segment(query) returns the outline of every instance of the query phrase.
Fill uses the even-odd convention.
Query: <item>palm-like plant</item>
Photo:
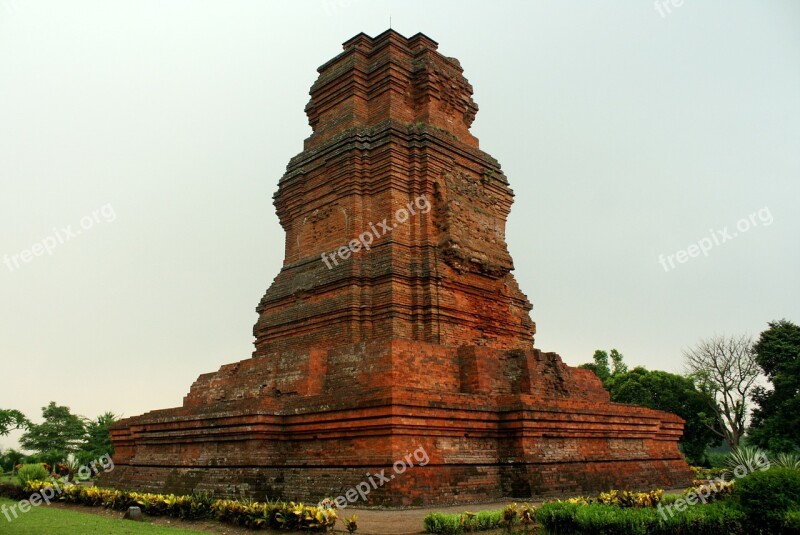
[[[772,464],[773,465],[778,467],[794,469],[800,470],[800,456],[796,453],[779,453],[770,459]]]
[[[732,450],[724,462],[731,470],[736,471],[737,468],[742,468],[749,472],[759,469],[770,467],[770,461],[765,452],[757,447],[752,447],[742,446]]]

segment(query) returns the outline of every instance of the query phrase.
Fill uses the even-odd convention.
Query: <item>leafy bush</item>
[[[457,513],[444,513],[436,512],[430,513],[422,520],[427,533],[432,533],[450,535],[470,532],[494,530],[502,528],[509,531],[519,522],[523,524],[523,529],[527,531],[535,521],[536,507],[527,503],[519,506],[515,502],[502,509],[480,511],[476,513],[471,512]]]
[[[18,451],[13,449],[9,449],[3,451],[0,455],[0,472],[12,472],[15,468],[15,466],[21,462],[25,455]]]
[[[524,532],[527,532],[528,528],[535,524],[536,516],[536,507],[530,504],[524,504],[520,507],[519,512],[520,522],[522,523]]]
[[[596,533],[643,535],[647,532],[647,519],[651,518],[657,521],[657,512],[651,509],[622,508],[613,505],[599,504],[582,505],[556,502],[542,505],[537,513],[537,518],[540,524],[546,529],[547,533],[558,534],[567,534]]]
[[[24,499],[28,497],[24,490],[22,486],[17,483],[13,482],[0,482],[0,497],[5,497],[16,501]]]
[[[517,510],[517,504],[513,503],[505,507],[501,512],[501,518],[502,516],[501,525],[502,527],[510,531],[517,521],[519,517]]]
[[[595,501],[591,498],[583,496],[576,496],[574,497],[566,498],[563,502],[578,505],[587,505]]]
[[[673,503],[679,499],[680,499],[684,498],[682,494],[666,494],[662,497],[661,504],[664,505],[668,505]]]
[[[602,492],[594,498],[583,496],[577,496],[556,501],[570,504],[579,505],[587,505],[595,503],[620,507],[656,507],[662,500],[664,496],[664,491],[660,489],[642,493],[625,490],[617,490],[613,489],[606,492]]]
[[[429,533],[451,535],[462,533],[464,531],[461,522],[462,515],[450,514],[436,512],[432,512],[424,517],[423,524],[426,532]]]
[[[724,498],[733,494],[735,484],[734,481],[729,481],[718,480],[710,482],[698,484],[685,490],[683,495],[687,496],[693,494],[701,499],[705,503],[712,502]]]
[[[745,513],[729,501],[722,500],[711,504],[690,506],[685,511],[674,516],[663,522],[660,528],[655,528],[652,533],[682,535],[716,535],[727,534],[736,535],[748,533],[745,529]]]
[[[661,502],[663,495],[663,490],[659,489],[645,493],[637,493],[624,490],[622,491],[612,490],[606,493],[600,493],[597,499],[597,503],[608,505],[612,505],[620,507],[655,507]]]
[[[349,519],[343,519],[348,533],[353,534],[358,530],[357,519],[357,515],[353,514]]]
[[[19,467],[17,475],[21,485],[25,486],[29,481],[36,480],[44,480],[49,477],[50,474],[47,468],[42,464],[26,464]]]
[[[465,521],[465,531],[483,531],[497,528],[503,525],[503,510],[499,510],[497,511],[480,511],[473,515],[472,514],[470,519]]]
[[[554,535],[570,533],[573,533],[577,526],[577,521],[576,519],[579,509],[590,506],[581,504],[558,501],[559,502],[548,502],[542,505],[537,512],[537,520],[541,526],[545,528],[547,532]]]
[[[787,512],[784,517],[784,522],[782,532],[785,535],[800,535],[800,509],[794,509]]]
[[[284,503],[268,504],[264,505],[264,510],[272,509],[277,525],[270,526],[282,529],[301,531],[327,531],[333,528],[337,517],[336,510],[328,508],[321,508],[310,505],[305,505],[301,503],[289,502],[288,504]]]
[[[292,502],[287,503],[279,502],[274,503],[244,502],[232,500],[217,500],[212,505],[214,514],[218,520],[255,529],[263,528],[276,529],[316,531],[326,531],[334,526],[337,517],[335,509],[315,506]]]
[[[426,532],[441,534],[458,534],[468,532],[495,530],[502,528],[510,532],[514,525],[520,522],[525,533],[535,523],[536,507],[527,503],[520,505],[513,503],[502,509],[480,511],[476,513],[471,512],[457,513],[444,513],[434,512],[427,515],[423,521]]]
[[[710,452],[706,454],[705,464],[712,468],[726,468],[726,460],[728,456],[727,454],[720,452]]]
[[[768,533],[778,532],[787,513],[792,510],[800,509],[800,471],[786,468],[773,468],[767,471],[752,473],[738,481],[734,494],[741,508],[747,515],[749,525],[753,531],[764,530]]]
[[[718,467],[708,468],[696,466],[692,466],[691,468],[695,475],[696,479],[704,479],[704,480],[720,478],[721,479],[729,479],[731,478],[729,469],[725,467]]]

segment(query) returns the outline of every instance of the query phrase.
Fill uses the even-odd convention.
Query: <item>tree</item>
[[[110,412],[106,412],[95,419],[91,420],[86,423],[86,438],[81,448],[78,458],[81,463],[87,464],[94,460],[98,459],[105,455],[112,455],[114,450],[109,431],[110,427],[118,420],[117,416]]]
[[[791,451],[800,448],[800,326],[785,320],[770,322],[768,329],[762,332],[754,347],[756,361],[772,385],[771,391],[759,386],[754,389],[752,398],[756,406],[753,412],[748,438],[757,446],[777,452]]]
[[[630,371],[619,373],[610,378],[607,385],[612,402],[630,403],[676,414],[686,421],[680,444],[685,455],[694,463],[702,463],[707,447],[717,442],[716,434],[705,425],[705,420],[699,415],[706,411],[709,403],[708,395],[698,390],[692,378],[661,371],[650,371],[642,367],[637,367]]]
[[[593,363],[580,364],[579,368],[587,369],[593,371],[600,379],[605,387],[610,378],[617,374],[627,372],[627,366],[624,362],[624,356],[615,349],[611,349],[610,353],[610,357],[613,367],[609,363],[609,354],[602,350],[595,350],[593,357]]]
[[[22,453],[14,449],[9,449],[3,451],[0,455],[0,470],[5,471],[14,471],[14,467],[21,463],[21,461],[25,458],[25,454]]]
[[[59,406],[53,401],[48,406],[42,408],[43,424],[30,424],[20,439],[20,445],[25,449],[32,450],[38,453],[49,463],[53,465],[66,458],[68,454],[78,452],[86,437],[86,431],[84,421],[80,416],[72,414],[69,408],[65,406]]]
[[[0,436],[5,436],[9,434],[9,432],[15,429],[24,428],[28,426],[29,422],[25,416],[19,411],[11,409],[0,409]]]
[[[624,363],[624,359],[622,354],[615,349],[611,349],[610,353],[610,357],[613,365],[612,377],[618,374],[623,374],[628,372],[628,366]]]
[[[748,398],[760,374],[751,338],[747,336],[729,337],[723,335],[701,340],[696,346],[683,352],[685,365],[701,392],[708,395],[710,414],[704,414],[706,426],[727,442],[731,448],[737,448],[742,437],[745,433],[748,413]]]

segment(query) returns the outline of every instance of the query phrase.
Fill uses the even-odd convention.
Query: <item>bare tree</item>
[[[706,418],[706,423],[718,436],[726,441],[732,448],[736,448],[745,432],[748,413],[748,398],[760,374],[760,370],[756,362],[752,338],[745,335],[728,337],[723,335],[701,340],[695,347],[683,351],[686,367],[700,390],[708,394],[712,416]]]

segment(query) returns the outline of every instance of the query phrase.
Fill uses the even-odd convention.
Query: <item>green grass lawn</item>
[[[142,522],[124,521],[120,519],[112,519],[92,514],[40,506],[31,508],[29,512],[23,514],[18,511],[16,520],[10,512],[12,521],[8,521],[4,515],[0,513],[0,533],[12,535],[48,535],[52,534],[65,535],[107,534],[134,535],[209,535],[209,531],[201,531],[157,526]],[[0,499],[0,507],[13,505],[17,502],[6,499]]]
[[[17,476],[14,476],[6,474],[0,474],[0,483],[18,483],[18,479]]]

